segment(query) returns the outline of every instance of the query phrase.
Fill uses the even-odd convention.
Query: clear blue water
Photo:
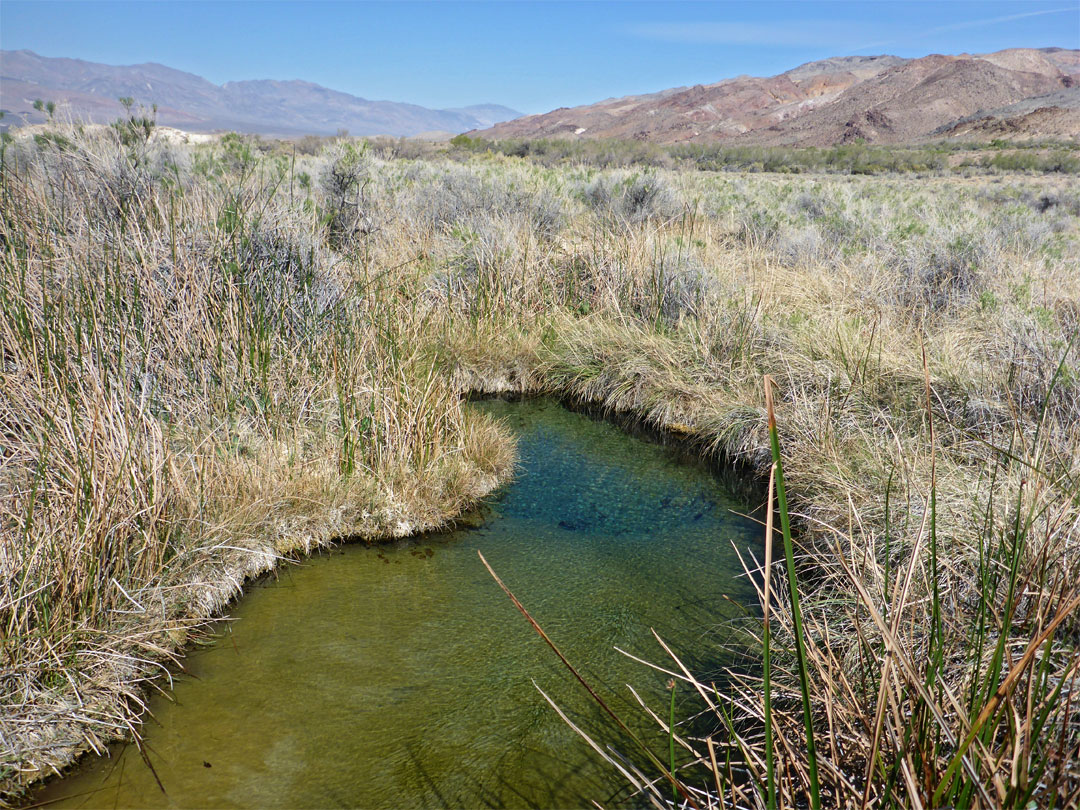
[[[542,400],[474,404],[508,421],[519,437],[520,469],[517,477],[455,529],[384,546],[347,545],[281,570],[250,588],[209,646],[190,652],[170,698],[155,698],[145,732],[146,750],[165,792],[132,746],[114,748],[109,758],[91,758],[72,775],[48,784],[34,799],[65,807],[570,807],[632,803],[621,779],[578,738],[543,700],[534,682],[597,739],[634,754],[491,579],[477,556],[478,549],[576,666],[666,759],[666,738],[636,707],[625,684],[632,684],[663,717],[667,712],[666,677],[615,652],[615,647],[666,664],[649,628],[654,628],[697,669],[718,672],[731,661],[732,621],[757,603],[731,546],[759,549],[763,530],[733,512],[747,509],[707,468],[673,449],[629,435],[611,424]],[[698,706],[689,693],[679,694],[681,715]]]

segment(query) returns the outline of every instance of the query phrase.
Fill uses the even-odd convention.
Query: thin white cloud
[[[857,49],[859,51],[911,40],[941,33],[995,25],[1026,18],[1056,14],[1071,13],[1080,17],[1080,4],[1071,7],[1024,12],[996,17],[965,21],[933,27],[916,32],[909,32],[900,37],[896,37],[869,43]]]
[[[855,22],[786,21],[766,24],[740,22],[646,23],[627,26],[626,32],[634,36],[645,39],[693,44],[731,44],[783,46],[842,45],[880,33],[879,29]]]
[[[932,28],[923,33],[930,34],[986,26],[1025,18],[1071,12],[1080,16],[1080,4],[1072,7],[1019,13],[991,18],[961,22]]]

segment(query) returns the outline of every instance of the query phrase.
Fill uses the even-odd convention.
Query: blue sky
[[[250,78],[305,79],[368,98],[407,101],[437,108],[495,101],[529,113],[596,101],[608,97],[714,81],[741,74],[772,75],[807,61],[835,55],[885,53],[919,57],[928,53],[984,52],[1010,47],[1080,47],[1080,0],[1005,2],[727,2],[723,3],[507,2],[80,2],[3,0],[0,4],[0,47],[116,64],[154,61],[201,75],[217,83]]]

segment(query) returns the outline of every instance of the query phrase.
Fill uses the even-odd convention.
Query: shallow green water
[[[664,663],[650,627],[705,672],[729,663],[722,649],[732,618],[753,602],[752,587],[742,576],[732,546],[759,548],[761,529],[730,511],[745,509],[701,463],[554,403],[489,401],[475,405],[507,419],[520,436],[520,474],[457,529],[387,546],[349,545],[289,568],[249,589],[212,646],[190,653],[170,699],[156,698],[144,733],[150,759],[167,792],[163,793],[133,746],[114,748],[112,758],[93,759],[74,775],[51,783],[34,799],[72,807],[567,807],[626,802],[625,785],[553,712],[533,685],[533,680],[597,737],[631,753],[481,566],[478,549],[567,655],[621,713],[643,722],[625,685],[629,683],[666,717],[665,677],[617,653],[613,646]],[[645,725],[664,760],[667,739]],[[698,704],[680,693],[687,713]]]

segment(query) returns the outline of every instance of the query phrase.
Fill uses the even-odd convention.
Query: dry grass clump
[[[57,140],[11,146],[4,157],[2,461],[5,660],[11,769],[56,762],[41,728],[66,745],[84,736],[92,745],[133,720],[138,683],[192,617],[206,616],[278,555],[341,535],[393,533],[436,523],[494,484],[511,463],[502,434],[460,408],[462,391],[546,392],[636,414],[769,476],[779,459],[790,501],[792,563],[769,566],[770,667],[718,693],[704,674],[675,668],[703,699],[703,713],[679,728],[681,801],[711,806],[806,805],[814,783],[823,804],[841,806],[1066,806],[1080,789],[1080,729],[1072,699],[1076,673],[1080,443],[1078,224],[1068,188],[1052,179],[936,180],[755,176],[541,167],[503,155],[478,155],[467,163],[380,156],[359,142],[338,141],[318,155],[261,154],[240,137],[169,152],[72,130]],[[772,452],[762,376],[774,378],[779,457]],[[804,704],[816,731],[813,757],[806,743]],[[745,561],[762,582],[763,555]],[[667,804],[669,789],[644,790]]]
[[[125,147],[107,132],[67,132],[58,140],[16,143],[4,156],[0,341],[0,435],[4,436],[0,461],[0,617],[4,678],[1,685],[4,784],[9,788],[68,762],[74,748],[94,747],[132,726],[142,704],[138,684],[175,651],[191,624],[221,609],[247,578],[273,565],[282,555],[344,536],[375,538],[439,525],[504,478],[512,459],[506,437],[489,422],[465,411],[425,351],[424,321],[397,304],[394,275],[368,273],[348,204],[354,179],[346,178],[306,209],[285,200],[283,167],[261,163],[239,138],[196,156],[197,174],[163,170],[154,142]]]

